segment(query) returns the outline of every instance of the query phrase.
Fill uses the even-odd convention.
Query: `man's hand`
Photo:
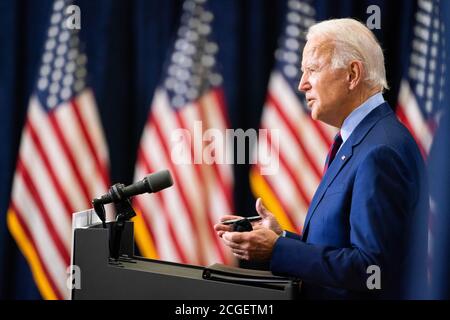
[[[237,258],[245,260],[257,260],[261,261],[270,259],[274,245],[278,237],[282,234],[283,230],[272,213],[263,206],[261,198],[258,198],[256,202],[256,210],[262,219],[258,221],[252,222],[253,231],[249,232],[231,232],[232,225],[226,225],[221,223],[228,220],[243,218],[244,217],[233,215],[226,215],[220,218],[221,222],[213,226],[218,235],[228,247],[230,247],[233,253]]]
[[[280,235],[283,233],[283,230],[273,214],[265,208],[262,202],[262,198],[258,198],[255,205],[256,206],[256,210],[258,213],[262,218],[261,220],[254,223],[253,225],[254,229],[256,224],[273,231],[278,235]]]
[[[273,247],[279,236],[273,231],[261,226],[255,226],[254,230],[250,232],[223,232],[222,239],[227,246],[231,248],[233,254],[238,258],[244,260],[248,260],[265,261],[271,258]]]
[[[278,235],[282,234],[283,230],[274,216],[271,212],[266,209],[262,203],[261,197],[256,200],[256,210],[262,219],[258,221],[252,222],[253,229],[260,228],[265,228],[273,231]],[[220,223],[213,226],[219,237],[223,236],[224,232],[230,232],[232,226],[223,224],[222,222],[229,220],[237,219],[241,219],[245,217],[234,215],[225,215],[220,218]]]

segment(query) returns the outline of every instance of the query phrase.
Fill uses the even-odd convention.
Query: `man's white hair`
[[[342,68],[347,67],[350,61],[355,60],[362,62],[364,69],[364,81],[371,87],[377,87],[381,90],[389,88],[387,83],[383,52],[374,34],[362,23],[354,19],[346,18],[342,19],[333,19],[320,22],[310,27],[307,34],[307,40],[316,36],[323,36],[334,43],[334,50],[332,58],[332,68]]]

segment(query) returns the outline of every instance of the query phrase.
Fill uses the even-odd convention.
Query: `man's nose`
[[[311,88],[310,84],[308,80],[308,78],[305,72],[302,75],[298,88],[299,91],[305,92]]]

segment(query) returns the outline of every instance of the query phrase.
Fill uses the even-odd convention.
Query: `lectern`
[[[148,259],[134,255],[134,245],[133,222],[126,222],[120,241],[119,259],[110,259],[110,234],[113,229],[113,222],[107,223],[107,228],[103,228],[102,224],[96,221],[93,212],[84,212],[82,228],[79,222],[73,222],[72,264],[77,266],[79,271],[80,287],[72,289],[71,298],[75,300],[90,299],[169,299],[178,300],[201,299],[225,300],[230,299],[276,300],[283,299],[294,299],[298,297],[300,284],[298,280],[274,276],[269,271],[252,270],[226,266],[218,264],[207,267],[196,266]]]

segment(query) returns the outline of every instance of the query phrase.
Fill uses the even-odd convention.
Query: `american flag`
[[[170,58],[166,66],[166,73],[160,86],[156,89],[150,111],[140,143],[135,171],[135,181],[150,173],[163,169],[169,169],[174,179],[174,186],[155,195],[135,197],[134,205],[138,214],[135,221],[136,240],[142,255],[163,260],[202,265],[218,262],[230,264],[234,261],[213,230],[213,226],[221,215],[233,213],[232,189],[233,185],[232,168],[229,161],[211,162],[201,155],[211,147],[212,136],[208,137],[208,132],[224,137],[226,128],[229,128],[221,85],[222,77],[216,70],[216,55],[219,47],[211,38],[213,14],[207,8],[205,1],[195,0],[184,1],[180,25]],[[215,156],[226,156],[218,140],[214,140],[214,147]],[[185,151],[179,150],[180,144]]]
[[[279,159],[279,169],[277,173],[268,175],[264,174],[263,166],[260,161],[261,153],[250,171],[250,181],[253,192],[257,197],[261,197],[267,208],[274,213],[283,228],[295,232],[301,232],[308,207],[322,176],[322,172],[327,152],[335,134],[335,129],[313,120],[307,107],[304,98],[297,89],[301,75],[300,73],[301,55],[306,41],[305,36],[309,27],[315,23],[315,12],[312,1],[289,0],[284,29],[275,55],[276,64],[269,81],[267,97],[263,110],[260,128],[268,129],[267,139],[259,139],[257,146],[258,150],[270,150],[274,148],[278,149]],[[271,132],[278,132],[279,139],[274,143]]]
[[[91,199],[107,191],[108,183],[108,154],[93,94],[86,85],[86,56],[82,51],[77,30],[69,30],[66,25],[65,9],[70,5],[70,1],[59,0],[54,3],[36,88],[30,100],[25,125],[22,133],[18,158],[14,175],[10,205],[8,213],[8,227],[29,264],[38,288],[45,299],[65,299],[69,297],[69,290],[66,283],[68,277],[67,268],[70,264],[71,228],[71,213],[91,207]]]
[[[440,0],[418,0],[413,29],[413,35],[410,54],[405,75],[401,82],[397,108],[397,115],[413,135],[424,157],[428,161],[430,152],[437,129],[445,108],[444,93],[444,88],[446,84],[446,64],[447,58],[445,32],[445,25],[442,15]],[[443,228],[439,223],[445,216],[438,216],[435,200],[435,187],[431,185],[430,194],[430,211],[428,217],[428,221],[424,220],[423,222],[428,230],[428,247],[423,250],[429,251],[427,261],[419,261],[413,262],[419,266],[425,263],[428,284],[433,288],[441,285],[442,275],[439,271],[441,267],[441,261],[438,256],[442,250],[442,233],[437,232]],[[419,296],[428,298],[426,288],[423,284],[414,289]],[[416,244],[418,252],[426,240]],[[440,168],[445,173],[446,169]],[[419,225],[416,230],[421,230]],[[415,272],[414,277],[420,272]],[[430,184],[435,182],[430,180]],[[420,236],[415,236],[420,240]],[[448,273],[448,269],[444,273]]]
[[[444,25],[440,17],[439,0],[418,0],[418,9],[415,15],[415,23],[413,27],[413,35],[411,51],[409,58],[409,67],[401,82],[397,108],[397,115],[413,135],[424,157],[428,156],[435,131],[437,127],[442,110],[443,103],[446,66],[445,61],[445,46]]]

